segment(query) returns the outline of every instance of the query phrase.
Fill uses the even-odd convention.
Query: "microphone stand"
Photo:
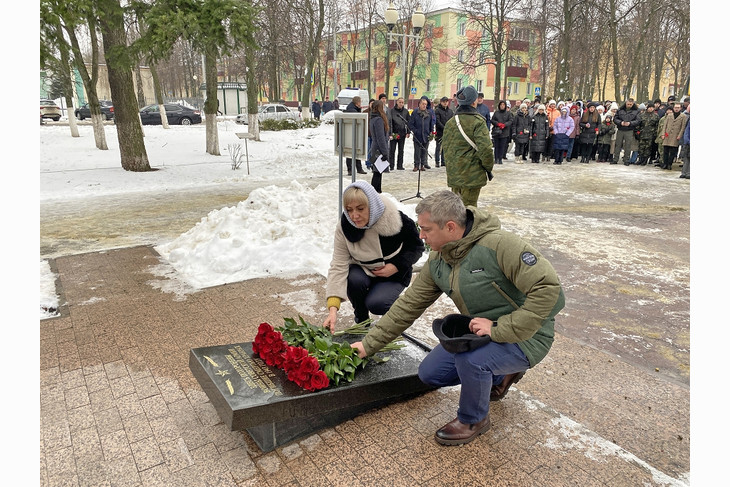
[[[415,195],[401,200],[399,201],[402,202],[412,199],[417,198],[423,199],[423,198],[420,192],[420,188],[421,176],[422,168],[419,168],[418,173],[417,187],[417,191]],[[416,139],[414,134],[413,140],[423,149],[424,149],[423,145]],[[400,114],[396,113],[406,124],[407,125],[406,121]],[[433,158],[428,152],[426,149],[427,156],[430,158]]]

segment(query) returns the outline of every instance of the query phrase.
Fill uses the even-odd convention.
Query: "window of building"
[[[457,59],[459,62],[463,62],[464,60],[464,55],[463,50],[459,50],[457,54]]]
[[[531,69],[535,69],[535,59],[534,57],[530,57],[528,61],[529,61],[529,68]]]
[[[476,87],[475,87],[477,92],[482,92],[483,90],[483,80],[477,80],[476,83]]]
[[[426,79],[426,92],[430,92],[431,90],[431,79]]]
[[[662,88],[662,98],[666,97],[666,92],[667,88],[666,86]]]
[[[519,93],[519,82],[514,82],[513,87],[513,95],[517,96]]]
[[[486,57],[486,52],[482,50],[482,51],[479,52],[479,64],[481,65],[485,63]]]
[[[377,57],[373,57],[373,61],[372,70],[377,70]]]
[[[508,96],[512,94],[512,82],[508,82],[507,87],[507,94]]]
[[[529,97],[532,92],[532,83],[527,83],[526,90],[526,96]]]
[[[631,97],[635,97],[636,95],[636,85],[633,85],[632,88],[631,93]]]
[[[457,92],[463,87],[462,84],[462,80],[461,78],[457,78],[457,84],[456,88]]]
[[[464,21],[460,22],[457,27],[458,35],[463,36],[465,35],[466,31],[466,22]]]
[[[432,51],[427,51],[426,54],[426,62],[427,64],[431,64],[432,60]]]

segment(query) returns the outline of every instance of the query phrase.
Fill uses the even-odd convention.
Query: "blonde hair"
[[[367,196],[364,191],[360,188],[356,187],[349,187],[343,194],[343,206],[346,206],[350,204],[369,206],[369,201]]]

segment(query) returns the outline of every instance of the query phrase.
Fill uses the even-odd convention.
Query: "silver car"
[[[301,120],[301,115],[298,111],[281,104],[266,104],[259,107],[258,116],[259,121],[270,119],[291,119],[297,121]],[[248,124],[248,113],[242,113],[236,116],[236,123],[241,124]]]

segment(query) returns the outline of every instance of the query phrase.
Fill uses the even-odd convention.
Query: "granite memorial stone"
[[[192,372],[225,424],[232,430],[246,429],[263,451],[270,451],[295,439],[323,428],[333,426],[373,408],[415,396],[432,389],[420,381],[417,374],[418,366],[427,353],[423,348],[405,341],[405,348],[381,355],[389,357],[389,361],[382,363],[371,362],[358,372],[353,381],[313,392],[307,391],[288,380],[284,370],[270,367],[253,353],[251,343],[244,343],[197,348],[191,350],[189,364]],[[358,341],[361,337],[353,336],[348,342]]]

